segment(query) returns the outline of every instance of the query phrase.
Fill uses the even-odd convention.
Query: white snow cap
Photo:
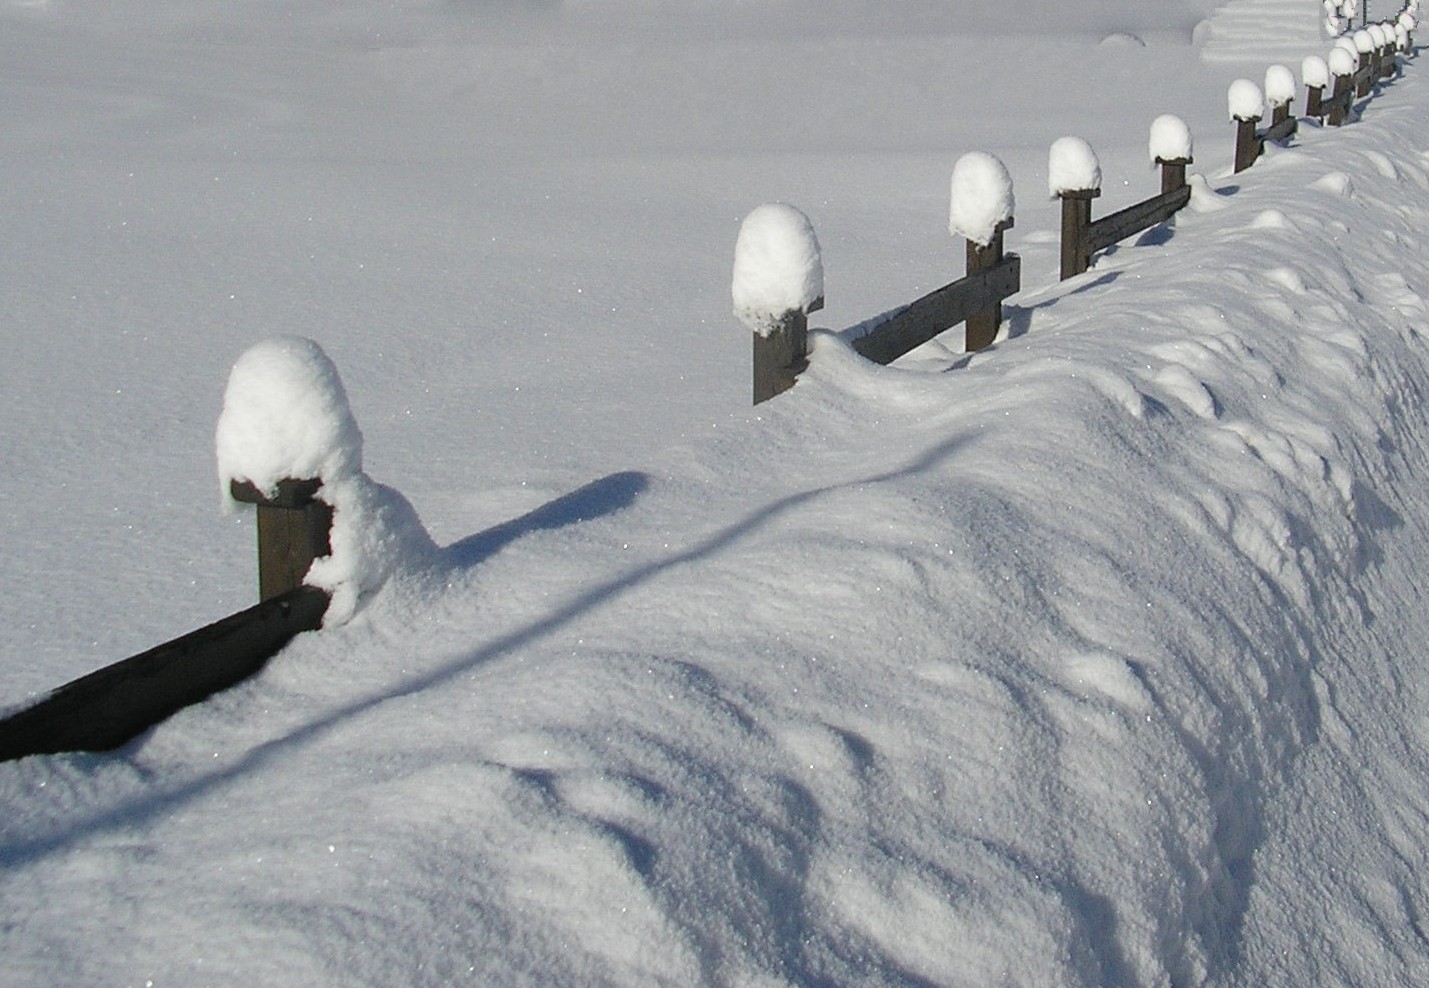
[[[1054,198],[1065,192],[1099,190],[1101,185],[1101,171],[1098,158],[1088,142],[1079,137],[1067,136],[1054,141],[1049,151],[1049,193]]]
[[[1366,29],[1371,36],[1373,43],[1375,49],[1384,48],[1388,43],[1387,36],[1384,28],[1381,24],[1377,23],[1368,26]]]
[[[1357,67],[1357,57],[1343,48],[1337,46],[1329,54],[1328,66],[1331,73],[1337,77],[1353,75]]]
[[[1357,52],[1364,54],[1371,52],[1375,46],[1373,37],[1368,30],[1362,29],[1355,32],[1352,37]]]
[[[1410,36],[1408,30],[1398,24],[1395,28],[1396,43],[1397,47],[1400,51],[1408,51],[1410,44]]]
[[[1414,14],[1407,9],[1399,15],[1397,22],[1398,26],[1408,31],[1413,31],[1417,26],[1417,20]]]
[[[1253,81],[1245,79],[1237,79],[1230,86],[1228,92],[1228,109],[1232,120],[1243,120],[1260,119],[1263,115],[1265,102],[1261,89]]]
[[[1164,114],[1156,118],[1152,123],[1150,131],[1149,150],[1152,163],[1185,159],[1190,160],[1193,156],[1193,144],[1191,132],[1187,124],[1180,117],[1170,114]]]
[[[1304,85],[1309,88],[1326,88],[1330,83],[1330,74],[1328,66],[1324,58],[1315,55],[1305,57],[1302,63],[1302,80]]]
[[[216,431],[216,449],[220,479],[226,497],[231,480],[248,481],[271,497],[282,479],[321,479],[325,485],[360,473],[362,460],[362,436],[353,417],[337,369],[318,344],[302,337],[286,336],[259,343],[241,355],[231,370]]]
[[[1332,43],[1332,50],[1337,49],[1345,51],[1357,60],[1358,56],[1358,50],[1353,40],[1347,36],[1341,36]]]
[[[1296,81],[1290,69],[1283,65],[1276,64],[1269,67],[1266,72],[1265,79],[1265,96],[1269,103],[1276,106],[1288,103],[1294,100],[1296,93]]]
[[[983,152],[970,152],[959,158],[953,169],[951,178],[949,231],[983,247],[991,243],[998,225],[1013,218],[1015,202],[1012,178],[1003,163],[996,156]]]
[[[794,310],[805,311],[823,295],[823,273],[820,249],[812,224],[805,214],[793,206],[778,203],[759,206],[743,220],[736,242],[732,294],[735,315],[749,328],[760,335],[768,335],[786,314]]]

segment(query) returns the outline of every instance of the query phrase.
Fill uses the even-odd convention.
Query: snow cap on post
[[[1102,175],[1098,158],[1088,142],[1079,137],[1069,136],[1055,140],[1049,151],[1049,193],[1052,198],[1056,198],[1067,192],[1088,191],[1100,191]]]
[[[1367,54],[1374,50],[1375,44],[1372,36],[1368,30],[1362,29],[1357,31],[1353,34],[1352,38],[1356,51],[1361,54]]]
[[[1329,70],[1335,77],[1350,76],[1355,73],[1357,66],[1357,57],[1341,47],[1335,47],[1330,53],[1328,63]]]
[[[1407,9],[1398,16],[1397,25],[1407,31],[1412,31],[1417,28],[1417,21],[1414,14]]]
[[[1341,36],[1332,43],[1332,50],[1341,50],[1345,51],[1353,57],[1357,59],[1358,55],[1358,51],[1353,40],[1347,36]]]
[[[1410,45],[1410,36],[1408,30],[1402,25],[1396,25],[1395,30],[1396,46],[1399,51],[1408,52]]]
[[[1152,164],[1185,160],[1189,161],[1193,156],[1193,144],[1191,131],[1183,119],[1171,114],[1163,114],[1153,121],[1150,129],[1149,150]]]
[[[736,243],[732,287],[734,313],[743,323],[760,336],[768,336],[790,311],[811,311],[823,296],[823,272],[819,245],[812,224],[805,214],[793,206],[777,203],[759,206],[746,217],[741,226]]]
[[[1302,82],[1308,88],[1327,88],[1330,83],[1330,73],[1326,60],[1316,54],[1304,58],[1302,62]]]
[[[1228,92],[1228,108],[1231,119],[1237,121],[1247,121],[1263,117],[1265,101],[1260,87],[1250,80],[1237,78],[1230,86]]]
[[[354,419],[336,367],[316,342],[302,337],[283,336],[256,344],[239,357],[231,370],[216,431],[218,470],[224,497],[228,498],[231,481],[249,482],[267,497],[275,496],[281,479],[320,480],[326,485],[358,475],[362,467],[362,435]]]
[[[1265,79],[1265,96],[1270,105],[1277,106],[1292,102],[1296,94],[1296,81],[1290,69],[1283,65],[1277,64],[1269,67],[1266,72]]]
[[[996,156],[983,152],[969,152],[956,162],[951,175],[949,231],[954,236],[959,236],[984,248],[991,243],[1000,225],[1013,218],[1015,202],[1012,178],[1004,165]]]

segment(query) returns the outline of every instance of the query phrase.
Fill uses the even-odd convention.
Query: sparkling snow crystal
[[[810,220],[800,210],[785,204],[767,204],[754,209],[744,220],[736,242],[732,292],[735,315],[754,332],[767,336],[787,312],[806,310],[823,295],[823,272],[819,245]]]
[[[1170,114],[1163,114],[1154,120],[1150,128],[1149,151],[1153,164],[1160,161],[1190,160],[1193,156],[1193,141],[1189,127],[1180,117]]]
[[[962,156],[955,164],[951,178],[950,213],[949,232],[984,247],[991,242],[998,225],[1013,217],[1015,205],[1012,179],[1007,169],[997,157],[983,152],[972,152]]]
[[[1065,192],[1093,190],[1100,190],[1101,172],[1098,158],[1088,142],[1078,137],[1062,137],[1053,143],[1049,152],[1049,193],[1054,198]]]

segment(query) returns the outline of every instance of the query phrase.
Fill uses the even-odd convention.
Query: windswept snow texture
[[[832,4],[829,23],[782,21],[799,3],[237,3],[57,2],[0,9],[0,197],[6,216],[0,563],[0,703],[11,703],[252,602],[252,520],[215,510],[213,436],[229,369],[253,343],[283,335],[315,339],[340,371],[370,470],[410,497],[360,503],[391,522],[354,527],[395,565],[341,626],[299,637],[254,679],[175,716],[117,752],[0,763],[0,985],[542,986],[1428,985],[1429,611],[1422,604],[1429,552],[1429,81],[1415,60],[1345,128],[1314,127],[1231,179],[1225,72],[1203,63],[1180,25],[1193,4],[1017,3],[1002,60],[1027,53],[1038,72],[971,73],[990,37],[931,31],[942,3]],[[1075,131],[1100,149],[1107,211],[1147,197],[1146,123],[1170,111],[1198,135],[1192,202],[1170,225],[1101,253],[1083,279],[1057,282],[1056,202],[1022,202],[1009,240],[1024,273],[996,345],[964,355],[953,332],[888,368],[862,361],[845,343],[861,324],[944,283],[962,266],[945,224],[949,164],[974,147],[994,150],[1022,189],[1041,187],[1054,138]],[[802,202],[818,220],[829,297],[807,370],[788,394],[749,410],[748,332],[730,315],[730,258],[742,216],[766,201]],[[1146,48],[1097,44],[1115,30],[1135,31]]]

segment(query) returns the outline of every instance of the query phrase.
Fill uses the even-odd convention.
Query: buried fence
[[[256,606],[73,681],[0,722],[0,762],[37,754],[114,749],[179,710],[254,675],[297,634],[321,627],[334,599],[328,590],[310,584],[312,565],[333,554],[333,483],[348,485],[360,474],[360,441],[334,368],[311,341],[291,339],[270,344],[258,363],[281,378],[235,386],[243,360],[236,364],[224,404],[237,391],[271,404],[253,418],[281,433],[286,421],[301,420],[298,436],[321,435],[336,445],[318,451],[283,447],[282,466],[245,471],[221,464],[230,498],[256,506],[260,601]],[[966,324],[965,347],[970,352],[992,345],[1002,319],[1002,302],[1021,290],[1021,259],[1004,249],[1004,234],[1014,226],[1012,183],[1000,161],[977,152],[960,160],[953,174],[949,229],[966,240],[966,275],[902,308],[851,341],[853,350],[884,365],[959,324]],[[808,316],[823,306],[823,276],[817,241],[806,216],[789,206],[765,206],[746,217],[736,248],[734,291],[736,313],[754,332],[754,402],[759,403],[791,387],[806,363]],[[1100,168],[1090,148],[1077,139],[1059,141],[1051,155],[1052,192],[1062,200],[1062,279],[1085,272],[1096,252],[1170,219],[1191,198],[1185,169],[1192,161],[1190,136],[1183,123],[1168,115],[1152,124],[1151,155],[1161,168],[1161,193],[1096,221],[1090,204],[1100,193]],[[1328,61],[1311,57],[1302,67],[1307,93],[1306,116],[1337,126],[1350,118],[1355,95],[1368,96],[1375,81],[1398,72],[1397,52],[1410,53],[1419,0],[1411,0],[1394,24],[1373,25],[1336,46]],[[1293,76],[1272,69],[1263,98],[1253,83],[1231,87],[1231,113],[1237,124],[1236,172],[1252,165],[1268,141],[1283,141],[1295,132]],[[315,382],[316,393],[294,394],[291,381]],[[1272,108],[1270,126],[1257,129],[1267,98]]]
[[[1003,233],[1014,226],[1012,186],[1005,167],[992,156],[977,151],[957,161],[951,182],[950,232],[967,240],[967,275],[896,311],[848,342],[858,354],[885,365],[959,324],[966,323],[964,350],[970,353],[993,344],[1001,319],[1001,303],[1021,290],[1020,258],[1004,250]],[[819,246],[808,218],[792,206],[761,206],[746,217],[736,243],[733,286],[734,312],[753,333],[753,401],[756,405],[790,388],[807,365],[808,316],[825,304]],[[1152,123],[1150,155],[1161,170],[1161,193],[1097,220],[1092,219],[1092,200],[1101,195],[1101,169],[1091,148],[1077,137],[1054,142],[1048,159],[1051,194],[1061,200],[1060,276],[1063,281],[1087,271],[1096,253],[1171,219],[1192,197],[1185,170],[1193,162],[1191,135],[1180,119],[1166,114]],[[1400,52],[1411,58],[1420,0],[1409,0],[1395,20],[1372,25],[1336,40],[1327,60],[1311,55],[1301,65],[1306,92],[1306,117],[1337,127],[1351,119],[1355,99],[1371,96],[1376,82],[1398,73]],[[1233,173],[1244,171],[1261,158],[1267,142],[1285,142],[1298,132],[1299,121],[1291,109],[1296,93],[1295,77],[1288,68],[1276,64],[1267,71],[1264,90],[1249,80],[1236,80],[1228,89],[1229,114],[1236,127]],[[1259,128],[1268,104],[1270,124]]]
[[[324,482],[314,479],[281,479],[262,484],[234,478],[227,483],[233,501],[256,505],[260,603],[212,624],[70,682],[0,722],[0,761],[67,751],[113,750],[176,712],[254,675],[298,633],[320,629],[331,602],[329,591],[304,583],[313,562],[331,554],[333,508],[319,497]],[[264,402],[280,405],[279,416],[294,410],[312,426],[315,412],[339,420],[339,428],[294,429],[297,434],[315,433],[319,442],[342,442],[344,417],[350,418],[333,368],[315,344],[294,339],[261,344],[266,366],[240,380],[241,359],[230,379],[230,397],[238,384]],[[262,419],[272,420],[271,409],[260,409],[255,423],[240,423],[245,443],[258,445],[260,458],[270,458],[276,448],[291,464],[332,460],[332,453],[294,451],[289,437],[262,436]],[[327,385],[327,393],[294,395],[291,380],[304,377]],[[224,417],[230,417],[230,402],[226,396]]]

